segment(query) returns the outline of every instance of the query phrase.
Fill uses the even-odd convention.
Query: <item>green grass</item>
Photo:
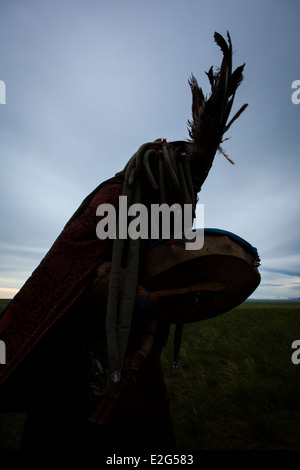
[[[171,408],[180,448],[186,450],[219,449],[271,449],[300,449],[300,365],[294,365],[291,360],[292,351],[291,344],[296,339],[300,339],[300,303],[269,302],[261,303],[248,302],[221,316],[205,321],[185,326],[181,350],[180,369],[172,369],[172,341],[169,342],[162,358],[162,362],[171,401]]]
[[[300,450],[300,365],[294,365],[291,360],[292,351],[291,346],[293,341],[300,338],[300,303],[286,302],[246,302],[228,313],[202,322],[185,325],[180,355],[179,369],[173,369],[172,338],[175,330],[172,326],[170,339],[162,355],[162,363],[169,392],[172,413],[180,450],[272,450],[285,449]],[[0,415],[0,449],[18,449],[24,419],[24,414],[17,413]],[[6,302],[0,301],[0,311]]]

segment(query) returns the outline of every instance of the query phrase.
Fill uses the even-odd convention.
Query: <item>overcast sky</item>
[[[112,176],[121,169],[142,143],[162,137],[171,140],[188,139],[187,121],[191,116],[191,98],[188,79],[193,72],[206,95],[210,91],[205,73],[212,65],[220,65],[222,54],[213,39],[214,30],[224,35],[230,31],[234,52],[234,67],[246,62],[244,81],[237,93],[234,111],[247,101],[249,107],[231,129],[224,147],[235,163],[233,167],[220,153],[216,156],[214,164],[199,196],[199,202],[205,205],[205,226],[228,230],[240,236],[257,248],[261,259],[261,284],[252,297],[259,298],[283,298],[300,297],[299,195],[300,145],[300,104],[292,104],[292,82],[300,79],[300,0],[76,0],[0,0],[0,77],[1,83],[0,104],[0,204],[1,218],[0,247],[0,298],[11,298],[24,283],[49,249],[82,199],[102,181]]]

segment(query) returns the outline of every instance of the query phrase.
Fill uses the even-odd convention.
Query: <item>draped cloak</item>
[[[88,196],[65,227],[41,262],[0,317],[0,339],[5,342],[7,363],[0,365],[0,409],[7,411],[28,411],[23,438],[26,448],[93,448],[109,450],[135,448],[139,450],[160,449],[177,449],[177,444],[169,408],[169,400],[160,363],[160,350],[154,347],[139,373],[138,379],[133,386],[128,388],[109,423],[102,428],[87,421],[91,411],[91,399],[87,397],[87,373],[86,358],[89,354],[84,344],[85,326],[88,325],[89,340],[96,333],[102,339],[105,349],[105,315],[96,309],[95,322],[82,307],[82,298],[94,279],[97,267],[104,261],[111,260],[113,241],[108,238],[101,240],[97,237],[96,226],[100,219],[96,217],[96,208],[102,204],[110,204],[117,209],[123,188],[123,178],[114,177],[104,182]],[[133,341],[131,346],[134,352],[141,333],[133,322],[132,329]]]
[[[122,181],[111,179],[101,184],[88,205],[60,234],[46,255],[0,317],[0,339],[6,344],[6,364],[0,365],[0,384],[5,381],[8,377],[46,333],[80,296],[90,282],[96,268],[111,253],[113,240],[107,239],[101,240],[97,238],[96,231],[96,208],[101,204],[107,203],[117,207],[119,195],[121,195],[123,186]]]

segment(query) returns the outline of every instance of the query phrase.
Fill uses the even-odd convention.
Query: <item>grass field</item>
[[[173,350],[172,337],[175,329],[172,328],[169,342],[163,353],[162,363],[169,392],[173,417],[180,450],[300,450],[300,365],[292,364],[291,357],[294,350],[291,347],[293,340],[300,340],[300,303],[286,302],[247,302],[220,317],[185,326],[180,354],[179,369],[173,369]],[[15,449],[19,446],[24,418],[22,414],[0,414],[0,449]],[[0,301],[0,310],[6,302]]]
[[[171,400],[171,406],[179,443],[181,449],[260,449],[300,449],[300,365],[294,365],[291,360],[292,351],[291,344],[296,339],[300,339],[300,303],[247,302],[224,315],[202,322],[185,326],[181,351],[180,369],[172,369],[172,343],[169,342],[162,360]]]

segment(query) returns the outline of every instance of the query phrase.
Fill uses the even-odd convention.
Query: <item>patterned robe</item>
[[[27,420],[24,431],[23,442],[24,447],[57,448],[94,448],[107,450],[122,449],[156,450],[176,448],[175,439],[169,411],[169,405],[159,359],[160,348],[155,346],[139,372],[137,379],[125,392],[113,415],[104,427],[88,421],[91,412],[104,395],[107,366],[107,353],[105,329],[105,311],[89,310],[84,300],[86,292],[94,277],[96,269],[102,262],[111,259],[112,239],[99,240],[96,235],[96,207],[106,202],[117,208],[119,197],[122,193],[123,181],[113,177],[99,186],[93,193],[86,207],[66,226],[42,261],[0,317],[0,339],[6,343],[7,364],[0,366],[0,378],[1,408],[7,410],[27,411]],[[128,356],[135,350],[143,333],[141,324],[134,318],[128,349]]]

